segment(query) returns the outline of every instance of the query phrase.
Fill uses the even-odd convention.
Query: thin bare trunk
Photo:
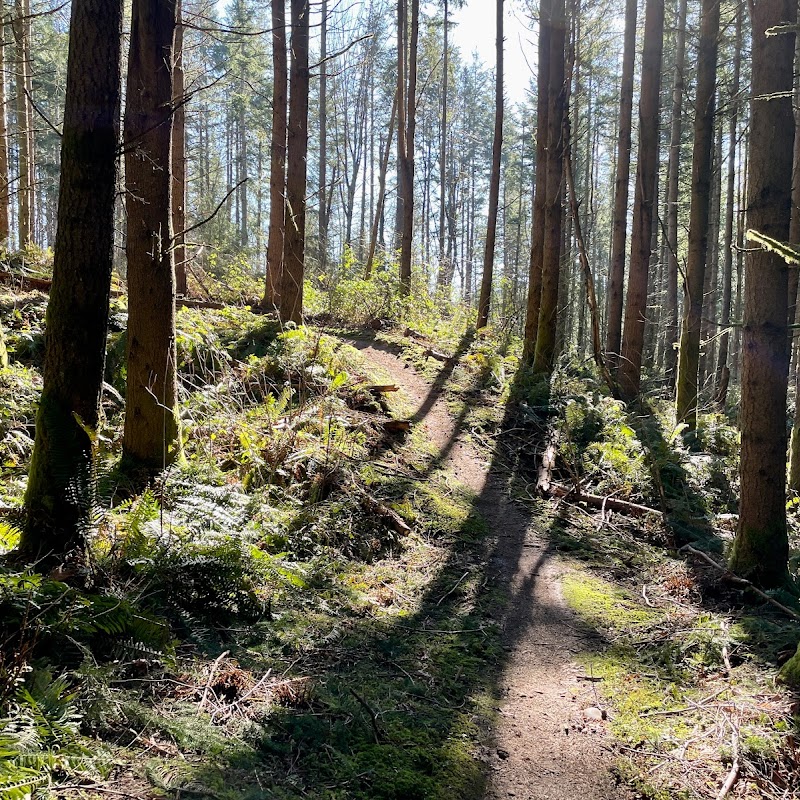
[[[488,323],[492,288],[494,259],[501,172],[501,164],[504,102],[503,97],[503,0],[496,0],[496,65],[495,88],[495,124],[494,129],[487,229],[485,245],[482,281],[478,307],[477,328],[485,327]]]

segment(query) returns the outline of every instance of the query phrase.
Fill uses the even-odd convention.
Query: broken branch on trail
[[[587,493],[575,487],[568,487],[555,483],[550,483],[548,488],[541,491],[550,496],[584,502],[593,507],[609,509],[639,517],[651,514],[662,516],[662,512],[656,509],[617,498]]]

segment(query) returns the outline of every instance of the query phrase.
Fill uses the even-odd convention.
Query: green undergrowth
[[[133,794],[225,798],[480,798],[486,767],[474,755],[488,736],[496,698],[493,677],[503,653],[496,621],[500,592],[484,575],[487,526],[474,509],[476,498],[439,467],[420,427],[406,436],[383,429],[389,416],[404,418],[413,410],[402,396],[383,399],[367,387],[392,377],[373,373],[351,346],[311,328],[279,328],[272,319],[238,307],[219,311],[182,309],[178,316],[179,379],[185,459],[141,491],[118,466],[123,416],[118,397],[105,395],[98,465],[96,523],[90,565],[40,575],[8,562],[0,572],[2,656],[0,668],[0,791],[11,798],[59,796],[59,786],[122,785]],[[0,376],[2,492],[9,506],[22,502],[40,380],[41,353],[21,348],[10,318],[21,305],[1,306],[13,362]],[[124,399],[125,298],[113,303],[106,379]],[[32,330],[41,330],[41,303],[20,313]],[[11,524],[0,530],[3,551],[13,550],[19,532]]]

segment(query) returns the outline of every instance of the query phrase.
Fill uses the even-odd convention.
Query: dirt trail
[[[586,720],[586,708],[596,703],[591,685],[579,680],[582,670],[573,662],[577,654],[591,650],[593,636],[567,608],[561,595],[560,580],[565,569],[524,511],[504,496],[501,482],[490,473],[489,465],[469,443],[462,440],[444,403],[426,381],[385,346],[365,341],[352,341],[368,361],[386,370],[418,409],[414,417],[442,453],[443,464],[479,496],[478,506],[498,542],[489,570],[499,582],[507,586],[511,600],[502,621],[507,655],[504,671],[498,682],[503,695],[492,749],[485,753],[491,769],[485,800],[513,797],[522,800],[607,800],[632,797],[630,793],[615,782],[610,770],[613,761],[603,721]]]

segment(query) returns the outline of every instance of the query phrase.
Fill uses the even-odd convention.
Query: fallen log
[[[551,483],[546,493],[551,496],[561,498],[568,498],[575,501],[584,502],[588,505],[602,509],[609,509],[637,516],[643,516],[650,514],[661,515],[662,511],[617,498],[587,493],[572,487],[568,487],[555,483]]]
[[[52,287],[52,280],[23,275],[6,271],[0,270],[0,281],[9,283],[16,287],[36,290],[49,293]],[[214,301],[182,297],[176,299],[176,306],[181,307],[205,309],[221,310],[227,307],[225,303]],[[124,292],[112,289],[110,293],[112,297],[122,296]]]
[[[537,484],[537,490],[545,494],[550,492],[552,481],[552,473],[556,464],[556,438],[553,437],[546,448],[542,458],[542,462],[539,469]]]

